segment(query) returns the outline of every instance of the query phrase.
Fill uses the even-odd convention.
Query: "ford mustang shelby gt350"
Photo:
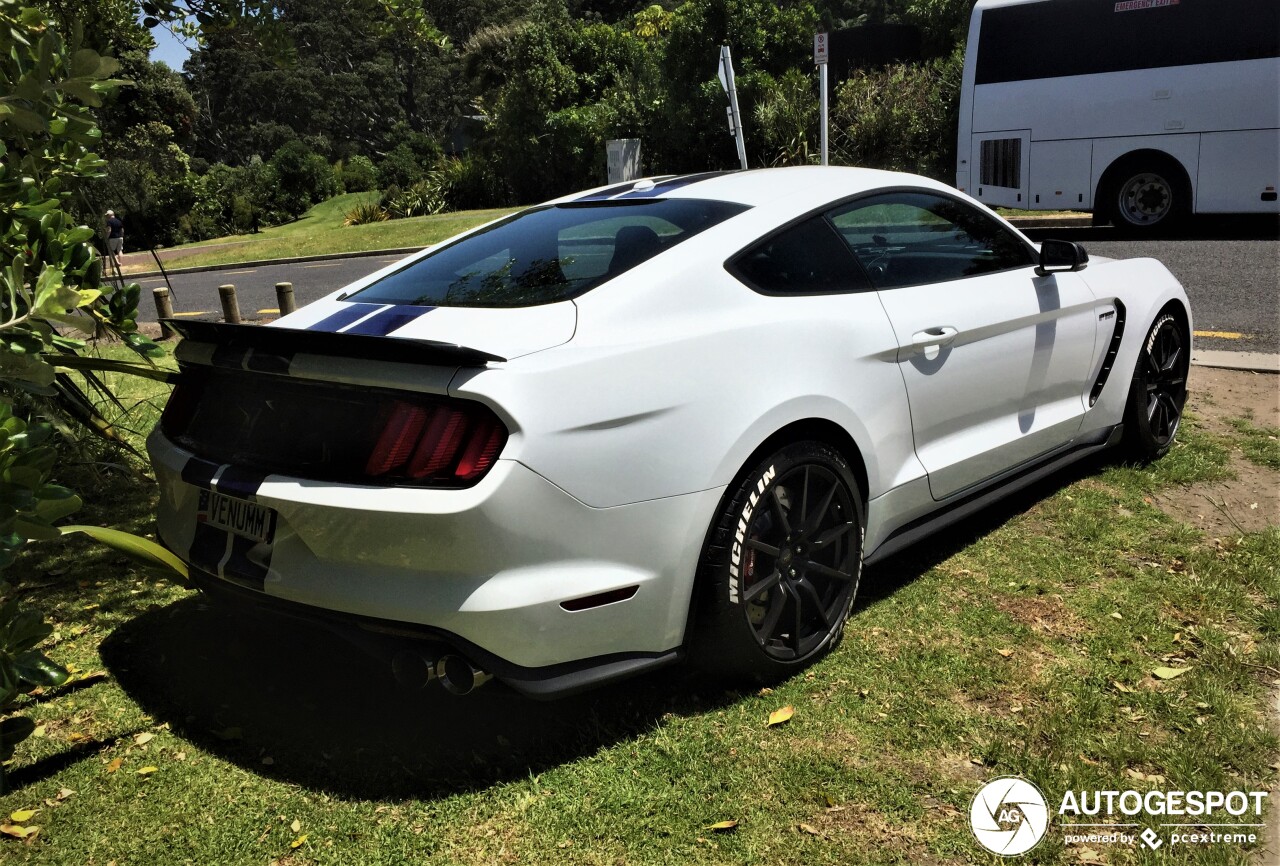
[[[922,177],[850,168],[801,167],[650,179],[580,193],[518,212],[408,258],[264,327],[183,322],[178,384],[148,445],[160,485],[159,534],[207,592],[321,621],[380,651],[404,678],[465,691],[489,674],[535,697],[564,694],[689,657],[736,677],[777,678],[811,662],[839,642],[864,567],[1071,461],[1113,445],[1138,461],[1157,458],[1171,446],[1185,401],[1192,328],[1188,297],[1157,260],[1092,260],[1074,243],[1048,240],[1038,247],[985,207],[950,188]]]

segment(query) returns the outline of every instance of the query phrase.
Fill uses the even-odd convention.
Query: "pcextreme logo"
[[[1141,846],[1154,852],[1164,846],[1255,845],[1264,822],[1268,791],[1172,791],[1066,790],[1057,808],[1057,821],[1052,822],[1047,799],[1038,787],[1024,778],[1009,776],[991,780],[978,791],[970,806],[970,825],[976,841],[985,849],[1001,856],[1015,856],[1032,850],[1046,835],[1054,822],[1062,832],[1064,845],[1091,844]]]

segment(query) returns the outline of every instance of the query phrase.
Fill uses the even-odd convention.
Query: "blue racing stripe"
[[[351,334],[381,336],[385,336],[437,308],[428,306],[397,305],[383,311],[343,331],[344,334]]]
[[[336,332],[358,320],[386,306],[381,304],[355,303],[345,303],[343,308],[305,329],[311,331],[319,331]]]
[[[262,591],[269,568],[272,551],[271,544],[261,544],[251,539],[238,536],[232,536],[230,553],[222,567],[222,577],[246,588]],[[274,532],[274,524],[269,531],[269,539]]]
[[[603,189],[589,195],[574,199],[575,202],[594,201],[600,201],[609,199],[632,190],[637,182],[633,180]]]
[[[181,474],[183,481],[194,486],[207,490],[212,488],[212,480],[220,466],[219,464],[196,457],[190,457],[183,467]]]
[[[634,191],[615,196],[616,199],[626,199],[659,197],[680,188],[731,173],[730,171],[715,171],[678,177],[657,182],[651,189]]]
[[[215,486],[217,492],[244,499],[253,500],[266,477],[266,473],[235,466],[228,466],[219,477]]]

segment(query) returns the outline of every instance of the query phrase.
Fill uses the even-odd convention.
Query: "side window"
[[[813,294],[858,291],[869,288],[848,250],[823,217],[819,216],[808,220],[767,238],[739,255],[728,264],[730,272],[757,290],[769,294]]]
[[[905,192],[884,194],[851,202],[828,214],[839,235],[848,244],[876,290],[960,279],[976,275],[1031,266],[1035,263],[1027,244],[992,217],[967,203],[932,193]]]

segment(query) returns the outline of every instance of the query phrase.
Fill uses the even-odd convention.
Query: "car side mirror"
[[[1039,263],[1035,272],[1040,276],[1046,276],[1053,272],[1078,271],[1086,267],[1089,260],[1088,253],[1081,244],[1067,241],[1049,239],[1041,242]]]

